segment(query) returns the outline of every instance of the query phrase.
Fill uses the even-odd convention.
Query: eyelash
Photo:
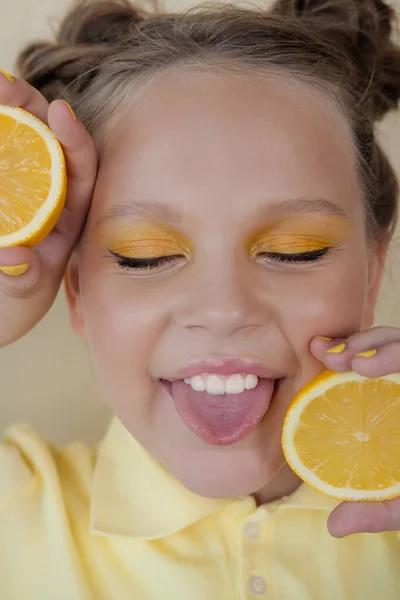
[[[174,262],[178,259],[183,257],[179,255],[160,257],[156,257],[148,259],[140,258],[126,257],[109,250],[111,254],[115,257],[117,264],[122,268],[134,270],[152,270]]]
[[[326,247],[326,248],[298,253],[287,254],[271,252],[269,253],[261,253],[260,256],[262,258],[266,258],[270,262],[289,264],[304,263],[314,263],[322,259],[332,248]]]
[[[177,260],[184,257],[177,255],[173,256],[157,257],[147,259],[141,258],[125,257],[109,250],[111,254],[115,257],[117,264],[122,268],[132,270],[146,270],[150,271],[169,264],[173,263]],[[298,253],[287,254],[271,252],[272,253],[263,253],[258,256],[265,258],[268,262],[285,264],[314,263],[322,259],[332,248],[324,248],[316,250]]]

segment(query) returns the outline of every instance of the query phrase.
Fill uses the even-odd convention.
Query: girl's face
[[[201,495],[226,497],[267,491],[289,479],[280,444],[282,424],[288,404],[301,387],[324,368],[309,352],[310,341],[317,335],[343,337],[370,325],[379,278],[379,260],[366,241],[363,201],[350,134],[343,118],[328,100],[304,85],[275,77],[256,78],[180,70],[159,74],[130,107],[104,142],[96,188],[78,260],[72,259],[67,276],[67,287],[74,329],[87,338],[103,394],[113,410],[136,439],[172,471],[188,488]]]

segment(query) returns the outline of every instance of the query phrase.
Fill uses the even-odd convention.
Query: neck
[[[286,465],[285,465],[269,483],[254,494],[253,495],[258,505],[260,505],[272,502],[290,494],[298,488],[302,482],[298,476]]]

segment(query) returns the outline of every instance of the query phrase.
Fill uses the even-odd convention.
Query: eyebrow
[[[170,221],[176,221],[180,220],[180,213],[174,208],[166,204],[160,202],[152,201],[139,202],[134,200],[130,200],[113,206],[103,215],[99,219],[96,223],[97,226],[106,223],[114,223],[121,220],[128,220],[133,218],[152,219],[157,218],[155,219]]]
[[[349,219],[346,211],[336,204],[326,199],[310,199],[299,198],[295,199],[287,199],[269,204],[267,209],[261,209],[260,213],[268,217],[270,212],[273,217],[280,216],[286,216],[292,214],[306,214],[315,213],[324,216],[335,216],[345,219]]]
[[[115,223],[121,220],[128,220],[133,218],[150,219],[156,219],[171,222],[177,222],[181,220],[182,214],[175,208],[163,203],[151,200],[143,202],[130,200],[113,206],[96,222],[96,226],[103,225],[106,223]],[[348,220],[348,216],[344,210],[336,204],[326,199],[309,199],[299,198],[297,199],[287,199],[273,202],[257,210],[255,216],[274,218],[281,216],[293,214],[308,214],[313,213],[325,216],[335,216]]]

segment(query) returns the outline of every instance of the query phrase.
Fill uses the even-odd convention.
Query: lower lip
[[[261,378],[256,388],[238,394],[220,395],[211,395],[204,392],[195,392],[190,385],[182,381],[171,382],[163,381],[164,386],[172,398],[178,413],[188,428],[207,444],[217,446],[231,445],[240,441],[258,425],[269,409],[274,391],[276,380]]]

